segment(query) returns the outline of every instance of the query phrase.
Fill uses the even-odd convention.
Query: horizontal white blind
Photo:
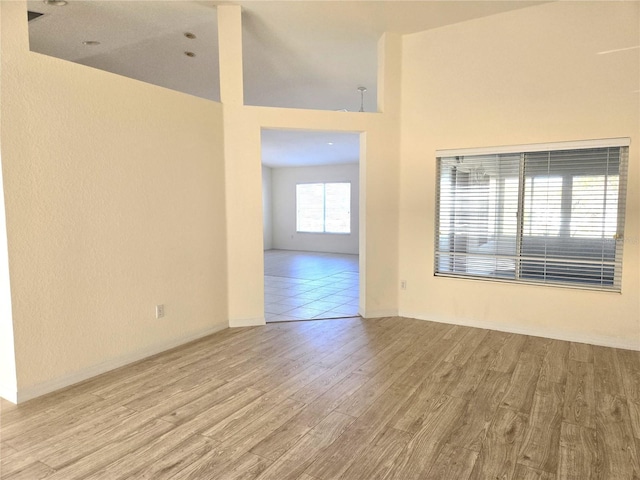
[[[624,206],[626,194],[626,147],[608,147],[524,152],[517,153],[442,157],[438,159],[437,208],[435,274],[491,278],[525,282],[560,284],[620,291]]]
[[[436,272],[488,277],[515,278],[518,193],[520,155],[483,155],[468,157],[451,157],[440,159],[439,165],[438,200],[438,223],[436,243]]]
[[[578,150],[594,148],[619,147],[628,147],[630,144],[630,138],[626,137],[613,138],[592,140],[571,141],[518,145],[513,145],[493,147],[485,147],[454,149],[440,149],[436,151],[436,157],[441,158],[447,157],[466,156],[508,154],[508,153],[519,154],[523,152],[539,152],[565,150]]]

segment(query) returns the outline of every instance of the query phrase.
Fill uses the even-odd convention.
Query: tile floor
[[[265,254],[265,317],[267,322],[349,317],[358,315],[359,295],[359,276],[358,255],[354,255],[276,250],[267,250]]]

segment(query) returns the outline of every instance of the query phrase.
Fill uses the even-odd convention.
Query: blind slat
[[[603,289],[620,291],[622,259],[621,242],[623,231],[628,147],[608,146],[597,148],[590,144],[589,148],[542,151],[536,148],[518,153],[491,154],[438,157],[435,274],[505,279],[517,281],[593,287],[595,283]]]

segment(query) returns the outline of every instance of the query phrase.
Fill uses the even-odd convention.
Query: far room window
[[[611,139],[607,140],[465,150],[438,151],[438,165],[435,258],[435,274],[441,276],[456,276],[621,291],[622,248],[628,150],[629,139]]]
[[[351,218],[350,214],[351,206],[351,184],[347,182],[340,183],[318,183],[296,184],[296,192],[297,232],[308,233],[333,233],[346,234],[350,233]]]

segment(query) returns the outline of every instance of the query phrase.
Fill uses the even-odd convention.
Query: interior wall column
[[[242,16],[241,7],[237,5],[219,5],[217,8],[219,55],[220,89],[221,102],[225,104],[236,105],[243,105],[243,76],[242,53]]]
[[[400,111],[402,36],[392,33],[385,33],[378,42],[378,112],[379,122],[376,127],[367,128],[367,134],[362,136],[360,181],[361,189],[361,205],[366,205],[360,219],[361,294],[360,303],[360,313],[365,317],[372,317],[397,315],[399,308],[399,239],[398,235],[399,219]]]
[[[220,90],[224,116],[225,185],[227,240],[227,291],[229,327],[264,325],[264,278],[261,158],[260,139],[260,126],[251,120],[248,110],[243,104],[242,31],[241,6],[221,4],[218,8],[218,21],[220,57]]]

